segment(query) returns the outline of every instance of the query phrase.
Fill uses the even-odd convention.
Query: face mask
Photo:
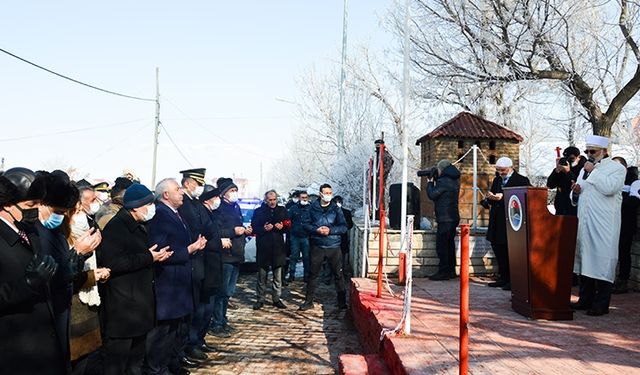
[[[218,209],[220,205],[221,202],[220,199],[216,199],[211,202],[211,209],[212,211]]]
[[[42,221],[41,222],[44,227],[48,229],[54,229],[58,227],[63,223],[64,219],[64,215],[59,214],[55,213],[51,213],[51,215],[46,220]]]
[[[202,194],[204,190],[204,186],[197,186],[194,191],[193,193],[193,197],[196,198],[202,195]]]
[[[228,198],[229,202],[234,203],[238,201],[238,192],[231,192],[230,194],[229,192]]]
[[[71,224],[71,228],[72,234],[76,237],[80,236],[90,229],[87,218],[87,215],[81,212],[73,216],[73,223]]]
[[[109,199],[109,194],[105,192],[97,192],[96,195],[99,201],[104,203],[108,201]]]
[[[342,207],[342,203],[336,203],[336,204],[340,209]]]
[[[292,198],[292,202],[294,203],[298,203],[299,201],[299,199],[297,198]]]
[[[22,218],[21,222],[24,223],[28,224],[32,224],[38,221],[39,216],[39,212],[38,208],[32,208],[24,209],[17,205],[15,206],[20,210],[22,214]]]
[[[324,195],[323,193],[322,198],[322,200],[326,203],[330,203],[333,197],[331,196],[333,195]]]
[[[305,201],[300,201],[299,203],[304,206],[308,205],[309,203],[308,201],[304,200]]]
[[[156,208],[155,204],[151,204],[153,205],[148,206],[147,211],[143,218],[143,221],[147,222],[153,218],[156,212]]]
[[[95,201],[89,205],[89,215],[95,215],[98,211],[100,207],[100,203]]]

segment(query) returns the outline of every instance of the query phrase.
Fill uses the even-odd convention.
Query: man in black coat
[[[31,186],[36,176],[33,172],[25,168],[14,169],[10,179],[0,175],[0,257],[0,371],[11,375],[30,375],[34,374],[55,375],[65,374],[67,369],[57,332],[49,292],[49,282],[58,267],[53,257],[42,253],[38,235],[33,225],[38,219],[38,206],[46,191]]]
[[[278,196],[275,190],[271,190],[265,193],[263,205],[256,209],[253,215],[251,225],[254,230],[256,237],[257,261],[258,269],[256,295],[257,299],[253,307],[254,310],[261,309],[264,304],[265,292],[269,269],[271,269],[273,274],[272,291],[272,299],[273,305],[279,308],[287,308],[280,299],[282,282],[283,267],[286,263],[286,249],[284,239],[284,234],[286,230],[284,223],[288,218],[287,208],[277,205]]]
[[[201,347],[206,344],[200,334],[207,304],[201,301],[201,294],[205,277],[205,251],[199,251],[190,255],[192,270],[192,279],[194,307],[194,312],[188,318],[188,323],[183,326],[187,331],[179,333],[185,339],[185,345],[182,350],[189,361],[202,361],[208,359]],[[210,218],[199,199],[204,190],[206,168],[200,168],[179,171],[183,175],[181,186],[184,193],[182,205],[178,208],[178,212],[187,225],[193,240],[201,236],[210,239],[205,235],[211,226]],[[206,345],[205,350],[209,351],[210,347]]]
[[[508,246],[507,239],[505,205],[504,201],[503,188],[508,187],[527,186],[531,186],[528,178],[517,173],[513,168],[513,164],[511,159],[507,157],[500,157],[496,163],[496,176],[493,181],[490,191],[487,193],[485,202],[490,206],[490,212],[489,225],[486,237],[491,244],[495,256],[498,263],[500,278],[495,282],[489,283],[488,286],[493,287],[501,287],[505,290],[511,290],[510,279]]]
[[[164,262],[172,253],[167,246],[159,250],[157,244],[148,249],[148,236],[144,223],[155,215],[154,197],[151,191],[143,185],[133,183],[124,193],[123,206],[109,222],[104,229],[102,242],[98,250],[100,254],[99,265],[111,269],[111,278],[104,284],[102,300],[102,310],[105,324],[104,331],[105,336],[103,347],[104,362],[103,367],[105,375],[132,374],[140,374],[145,351],[146,334],[155,326],[155,302],[153,286],[153,262]]]
[[[578,148],[571,146],[563,150],[563,156],[565,160],[561,160],[561,158],[557,158],[555,167],[547,179],[547,187],[550,189],[556,189],[556,194],[554,199],[555,215],[566,215],[577,216],[577,207],[571,204],[570,196],[572,184],[576,182],[578,176],[586,161],[586,159],[580,156],[580,152]]]
[[[227,311],[229,300],[235,292],[239,272],[240,264],[244,262],[245,237],[252,234],[252,226],[245,228],[243,224],[243,217],[238,202],[238,188],[231,178],[218,178],[217,183],[221,203],[217,211],[218,227],[220,231],[220,236],[224,239],[230,239],[231,247],[224,250],[222,255],[223,269],[222,286],[215,297],[211,333],[219,337],[230,337],[235,328],[228,324]]]
[[[455,242],[456,230],[460,220],[459,209],[460,171],[447,160],[443,159],[437,163],[438,177],[428,179],[427,190],[428,198],[434,201],[437,225],[436,244],[436,250],[439,260],[438,272],[428,277],[432,280],[447,280],[451,278],[455,278],[456,256]]]

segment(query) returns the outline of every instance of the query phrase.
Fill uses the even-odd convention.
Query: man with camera
[[[434,202],[437,225],[436,244],[436,250],[439,260],[438,272],[428,278],[432,280],[447,280],[455,277],[456,258],[455,243],[456,228],[460,219],[458,207],[460,184],[460,173],[458,169],[447,160],[443,159],[438,162],[436,168],[432,168],[430,173],[427,174],[428,183],[427,186],[427,196]]]
[[[490,209],[489,223],[486,238],[490,242],[499,267],[499,279],[495,282],[489,283],[488,287],[501,287],[505,290],[511,290],[509,264],[505,207],[503,191],[504,187],[531,186],[528,178],[517,173],[513,168],[513,163],[511,159],[507,157],[500,157],[496,163],[496,176],[493,181],[491,188],[482,202],[482,206]]]
[[[547,187],[550,189],[556,189],[556,194],[554,199],[555,215],[566,215],[577,216],[577,210],[575,206],[571,204],[570,197],[572,184],[576,182],[578,176],[586,161],[584,157],[580,156],[580,152],[578,148],[571,146],[563,150],[563,157],[556,159],[556,165],[547,180]]]

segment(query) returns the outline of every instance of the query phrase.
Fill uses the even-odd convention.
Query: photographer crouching
[[[426,176],[428,180],[427,189],[427,195],[434,203],[437,226],[436,243],[436,249],[439,260],[438,272],[428,278],[432,280],[447,280],[456,277],[456,256],[455,243],[456,229],[460,219],[458,207],[460,184],[460,173],[458,169],[447,160],[443,159],[438,162],[436,167],[423,171],[418,172],[418,176]]]

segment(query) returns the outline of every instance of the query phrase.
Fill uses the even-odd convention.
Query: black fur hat
[[[17,188],[10,180],[3,176],[0,176],[0,207],[11,206],[17,202],[18,190]]]
[[[45,196],[43,201],[44,205],[60,208],[70,209],[76,206],[76,205],[79,200],[79,192],[77,187],[71,183],[69,177],[63,171],[54,171],[55,173],[39,176],[35,180],[41,179],[46,182],[47,187]]]

